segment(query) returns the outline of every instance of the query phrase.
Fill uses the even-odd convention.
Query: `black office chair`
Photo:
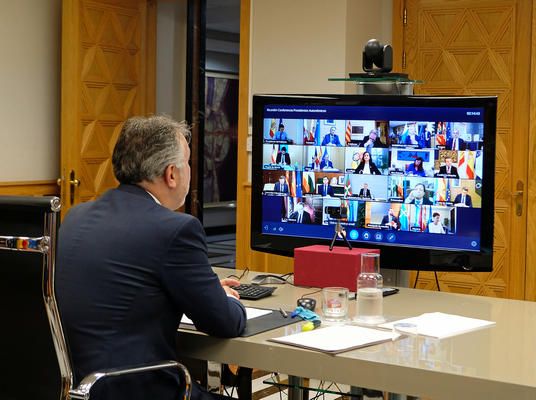
[[[7,304],[11,301],[17,303],[8,308],[15,310],[2,316],[8,325],[9,337],[2,345],[6,348],[7,359],[3,358],[4,363],[9,365],[10,369],[0,375],[0,398],[10,400],[21,400],[33,397],[43,399],[65,400],[78,399],[88,400],[93,386],[102,379],[169,368],[177,368],[180,377],[182,398],[186,400],[190,397],[192,385],[191,377],[186,367],[175,361],[166,361],[100,371],[95,372],[85,377],[76,388],[73,388],[73,372],[69,350],[63,331],[54,288],[56,239],[60,201],[58,197],[34,197],[0,196],[0,234],[10,233],[10,236],[0,236],[0,263],[2,267],[0,283],[0,293],[4,295],[3,301]],[[37,285],[39,273],[37,266],[41,262],[42,266],[42,293],[52,341],[45,331],[46,321],[41,305],[37,305]],[[61,379],[61,387],[57,386],[58,366]],[[33,372],[32,378],[28,379],[28,368]],[[54,349],[57,363],[53,359]]]

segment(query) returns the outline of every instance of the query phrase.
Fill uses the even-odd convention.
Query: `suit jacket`
[[[451,174],[447,173],[447,170],[446,165],[440,167],[439,172],[437,175],[449,175],[458,178],[459,178],[458,171],[457,173],[457,168],[453,166],[451,166],[451,170],[450,173]]]
[[[281,151],[280,153],[279,151],[276,157],[276,163],[278,163],[278,164],[282,162],[282,157],[283,159],[286,165],[290,165],[290,157],[288,153],[285,153],[284,157],[283,158],[282,155]]]
[[[385,148],[386,146],[385,144],[381,142],[380,138],[377,136],[372,147],[373,148]],[[363,138],[359,145],[361,147],[365,147],[365,146],[369,139],[369,135],[368,135]],[[369,147],[371,146],[366,146]]]
[[[358,197],[371,198],[371,194],[370,189],[367,189],[361,188],[358,195],[360,196]]]
[[[326,160],[322,160],[319,165],[320,169],[329,168],[333,168],[333,164],[331,160],[330,160],[326,162]]]
[[[134,185],[120,185],[95,201],[84,203],[71,209],[60,227],[57,256],[56,290],[64,331],[71,350],[76,384],[85,375],[96,370],[176,358],[176,330],[183,314],[189,315],[199,330],[211,335],[223,337],[235,337],[243,331],[246,322],[245,309],[239,301],[226,295],[208,261],[204,232],[199,220],[189,215],[171,211],[160,205],[143,189]],[[175,399],[177,378],[172,371],[138,375],[110,384],[104,381],[94,398],[121,400],[156,398],[168,400]]]
[[[279,182],[276,182],[274,187],[274,191],[277,192],[284,193],[288,193],[289,191],[289,189],[288,184],[284,183],[282,186]]]
[[[458,149],[456,150],[462,151],[466,150],[466,144],[464,140],[460,138],[458,138]],[[451,150],[455,150],[452,148],[453,144],[453,138],[449,138],[451,139],[448,139],[446,145],[446,149]]]
[[[392,215],[391,219],[393,223],[394,221],[395,227],[393,227],[389,225],[389,229],[399,230],[400,228],[400,223],[398,218],[393,216]],[[383,216],[381,223],[382,226],[387,226],[389,223],[389,217],[390,216],[387,215]]]
[[[472,207],[472,199],[470,195],[468,193],[465,197],[465,203],[464,205],[468,207]],[[462,203],[462,194],[458,194],[455,198],[454,203],[455,204]]]
[[[323,196],[334,196],[334,191],[332,186],[328,184],[327,186],[327,190],[328,191],[324,190],[324,184],[320,184],[319,186],[318,184],[319,190],[319,194],[321,194]]]
[[[310,214],[308,212],[304,211],[302,215],[302,222],[300,223],[307,224],[311,224],[312,222]],[[296,219],[296,223],[299,215],[298,211],[295,211],[288,217],[292,219]]]
[[[342,145],[337,134],[332,134],[334,135],[328,134],[326,134],[321,144],[323,146],[329,145],[342,146]]]

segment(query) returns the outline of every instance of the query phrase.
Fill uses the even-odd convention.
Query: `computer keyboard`
[[[241,284],[238,286],[231,287],[239,293],[241,299],[250,300],[257,300],[269,296],[273,293],[276,288],[272,287],[263,286],[248,284]]]

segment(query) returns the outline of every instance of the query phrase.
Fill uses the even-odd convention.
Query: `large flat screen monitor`
[[[314,244],[330,244],[337,222],[345,228],[347,238],[353,246],[381,249],[381,263],[383,268],[488,271],[492,269],[496,111],[496,97],[452,97],[325,95],[255,95],[253,99],[252,145],[251,249],[292,257],[294,248]]]

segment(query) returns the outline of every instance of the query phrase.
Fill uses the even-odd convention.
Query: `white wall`
[[[251,93],[335,93],[354,92],[352,85],[348,91],[343,83],[327,81],[331,77],[347,77],[349,72],[362,72],[361,57],[363,47],[369,39],[375,38],[385,43],[391,43],[391,30],[392,0],[367,1],[363,0],[252,0],[250,64]]]
[[[167,114],[178,120],[183,120],[185,116],[186,67],[187,4],[186,0],[174,0],[172,1],[159,1],[157,5],[157,16],[156,89],[156,112]]]
[[[368,40],[374,38],[385,44],[391,44],[392,29],[391,31],[392,0],[252,0],[251,12],[250,63],[250,94],[275,93],[285,94],[292,93],[356,93],[355,85],[328,81],[328,78],[346,78],[350,72],[362,72],[362,50]]]
[[[19,0],[15,1],[2,1],[0,16],[0,101],[0,181],[49,180],[59,178],[60,108],[61,52],[61,0]]]

